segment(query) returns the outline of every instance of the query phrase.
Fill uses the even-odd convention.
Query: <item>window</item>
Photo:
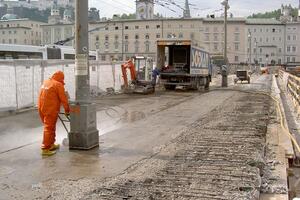
[[[139,51],[139,45],[137,43],[135,46],[135,53],[138,53]]]
[[[146,43],[145,48],[145,52],[149,52],[150,50],[150,44],[148,43]]]
[[[287,46],[287,52],[290,52],[291,51],[291,47],[289,46]]]
[[[288,42],[289,41],[291,40],[291,36],[289,34],[287,37]]]
[[[160,34],[156,34],[156,38],[160,38]]]
[[[290,57],[287,57],[287,62],[290,62]]]
[[[125,35],[125,40],[128,40],[129,38],[129,36],[127,35]]]
[[[293,52],[296,52],[296,46],[293,46],[292,49]]]
[[[275,28],[273,28],[272,31],[274,34],[276,32]]]
[[[109,27],[105,27],[105,30],[109,30]]]
[[[239,57],[237,56],[235,56],[235,62],[239,62]]]
[[[5,31],[2,31],[3,36],[5,33]]]
[[[116,25],[115,30],[119,30],[119,27],[117,26]]]
[[[214,43],[214,50],[217,51],[218,49],[218,44],[216,43]]]
[[[292,62],[296,62],[296,61],[295,57],[292,57]]]
[[[272,52],[271,55],[272,57],[276,55]]]
[[[241,34],[237,33],[235,35],[235,41],[239,41],[240,39],[240,35]]]
[[[105,37],[105,41],[108,41],[109,40],[109,36],[107,34]]]
[[[135,29],[139,29],[139,26],[135,26]]]
[[[128,52],[128,44],[125,44],[124,49],[125,47],[125,52]]]
[[[139,39],[139,35],[135,35],[135,39],[138,40]]]
[[[150,38],[149,34],[146,34],[145,37],[146,40],[149,40]]]
[[[155,26],[157,27],[158,30],[160,27],[160,25]]]
[[[115,35],[115,40],[118,40],[119,38],[119,36],[117,35]]]
[[[297,38],[296,35],[293,35],[293,39],[294,41],[298,39]]]
[[[253,52],[256,53],[256,48],[255,49],[254,47]]]
[[[280,54],[282,51],[282,49],[280,48],[278,50]]]
[[[211,34],[207,33],[205,35],[205,40],[208,41],[210,40],[210,35]]]
[[[17,31],[15,29],[14,34],[17,34]]]
[[[262,48],[260,48],[260,53],[262,53]]]
[[[118,50],[119,46],[119,43],[117,42],[114,43],[115,49],[116,50]]]
[[[146,25],[146,29],[149,29],[149,25]]]
[[[128,30],[130,28],[127,26],[125,26],[125,30]]]
[[[193,41],[194,38],[194,33],[191,33],[190,36]]]
[[[105,61],[106,59],[106,55],[102,55],[101,58],[102,61]]]
[[[179,38],[183,38],[183,34],[181,33],[179,33]]]
[[[179,28],[183,28],[183,25],[181,24],[180,23]]]
[[[237,42],[235,45],[235,50],[238,51],[239,49],[239,44]]]
[[[216,32],[214,35],[214,41],[218,41],[218,34]]]
[[[105,46],[105,50],[108,50],[109,49],[109,45],[106,41]]]
[[[99,36],[96,36],[96,39],[94,40],[99,41]]]

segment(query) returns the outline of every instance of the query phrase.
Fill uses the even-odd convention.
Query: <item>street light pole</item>
[[[75,61],[75,79],[76,97],[75,102],[71,104],[73,112],[71,112],[71,129],[68,135],[69,139],[69,149],[83,149],[85,150],[90,149],[99,145],[99,137],[97,128],[96,111],[96,105],[90,102],[90,94],[89,71],[89,49],[88,42],[89,44],[88,33],[88,0],[76,0],[75,33],[75,44],[76,48]]]
[[[252,36],[250,30],[248,35],[249,49],[249,63],[251,66],[252,60]]]
[[[222,87],[228,87],[228,77],[227,73],[228,68],[227,49],[227,25],[228,11],[229,7],[228,0],[224,0],[221,4],[223,5],[225,9],[224,18],[224,57],[226,68],[227,69],[222,69]]]

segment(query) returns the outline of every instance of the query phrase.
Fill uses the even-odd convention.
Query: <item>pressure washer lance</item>
[[[69,131],[67,127],[66,124],[66,123],[70,123],[70,116],[64,113],[59,113],[58,117],[67,133],[68,135]],[[68,146],[69,142],[68,143],[68,138],[64,138],[62,143],[63,143],[64,146]]]

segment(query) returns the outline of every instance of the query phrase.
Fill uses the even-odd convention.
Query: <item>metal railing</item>
[[[34,106],[37,104],[39,89],[45,79],[49,79],[55,71],[60,70],[64,72],[65,76],[65,89],[69,92],[71,99],[75,99],[75,61],[71,60],[0,60],[0,111],[14,111]],[[115,91],[120,91],[122,83],[121,67],[121,63],[104,63],[97,61],[90,61],[90,68],[89,70],[90,74],[91,96],[98,96],[105,92],[107,88],[114,88]]]

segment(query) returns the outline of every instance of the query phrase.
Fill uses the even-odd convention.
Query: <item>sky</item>
[[[229,12],[233,14],[236,17],[242,17],[252,15],[250,14],[260,12],[271,11],[280,8],[282,4],[290,4],[295,7],[298,7],[299,3],[299,0],[229,0],[230,8]],[[130,13],[135,13],[135,0],[89,0],[90,7],[95,7],[100,10],[101,17],[111,17],[115,14]],[[221,0],[189,0],[189,3],[194,5],[190,7],[191,11],[192,17],[204,17],[208,14],[214,14],[218,16],[222,14]],[[159,13],[167,17],[182,17],[182,10],[174,6],[169,8],[177,12],[173,12],[168,9],[157,4],[155,4],[155,13]],[[182,5],[183,8],[185,0],[173,0],[178,4]],[[169,0],[154,0],[164,2]]]

